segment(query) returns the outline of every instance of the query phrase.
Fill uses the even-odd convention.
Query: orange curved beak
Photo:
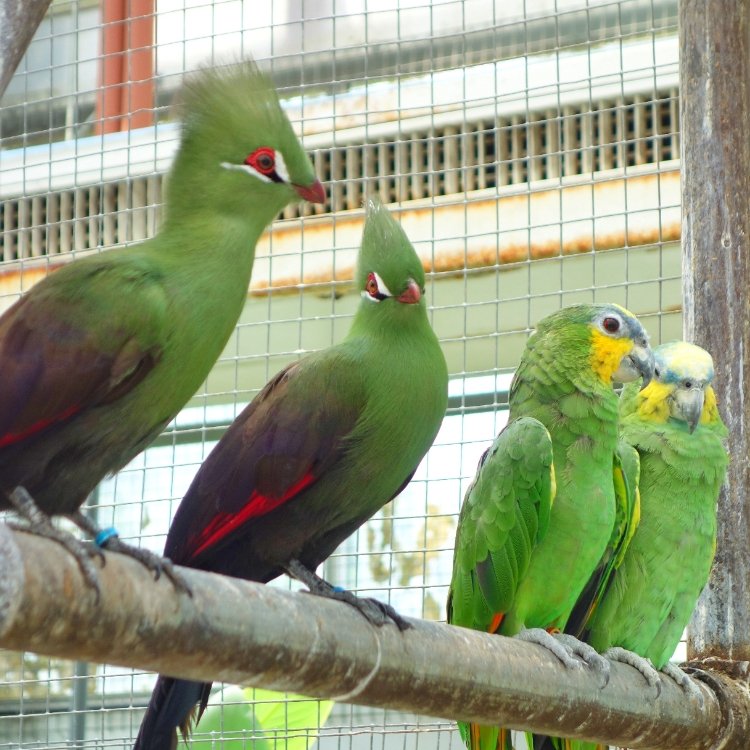
[[[316,179],[311,185],[305,186],[294,184],[293,186],[295,190],[302,199],[314,203],[325,203],[326,199],[326,193],[320,181]]]

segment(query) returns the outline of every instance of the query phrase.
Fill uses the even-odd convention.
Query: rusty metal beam
[[[750,661],[750,503],[747,496],[750,485],[750,344],[750,141],[747,133],[750,116],[750,0],[727,3],[720,0],[682,0],[680,8],[681,110],[684,336],[711,351],[716,367],[716,386],[728,428],[731,460],[725,486],[720,495],[717,554],[712,574],[689,629],[688,654],[691,659],[715,658],[737,662]]]
[[[36,31],[50,4],[51,0],[0,0],[0,97],[2,96]]]
[[[705,676],[702,707],[665,678],[659,698],[629,666],[613,663],[610,683],[602,690],[597,677],[584,668],[569,673],[545,650],[533,644],[415,619],[413,629],[402,634],[394,627],[374,628],[348,605],[183,568],[195,595],[178,595],[166,580],[155,582],[141,564],[111,553],[101,573],[102,595],[99,603],[83,581],[75,561],[54,542],[0,528],[0,647],[62,657],[148,669],[191,679],[221,680],[394,709],[475,721],[601,741],[631,748],[675,748],[706,750],[714,747],[745,748],[750,716],[748,695],[725,676]]]

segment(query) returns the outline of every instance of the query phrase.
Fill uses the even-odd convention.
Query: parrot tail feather
[[[200,718],[207,705],[211,684],[171,678],[159,675],[132,750],[174,750],[177,746],[177,729],[179,729],[184,739],[188,737],[192,727]]]
[[[472,722],[469,726],[470,746],[470,750],[479,750],[479,732],[480,726]]]
[[[462,738],[468,750],[513,750],[511,742],[512,738],[509,730],[495,726],[486,726],[474,723],[458,722],[458,728]]]

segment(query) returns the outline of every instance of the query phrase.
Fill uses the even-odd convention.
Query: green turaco
[[[425,276],[422,264],[401,227],[383,206],[373,200],[369,205],[355,279],[361,299],[349,333],[341,343],[302,358],[277,374],[236,419],[201,467],[179,507],[167,537],[165,554],[179,564],[264,583],[285,572],[303,582],[313,593],[347,601],[377,626],[393,620],[402,628],[408,625],[388,606],[332,587],[314,572],[338,545],[406,486],[438,432],[447,404],[447,367],[441,348],[429,322],[424,295]],[[176,739],[176,727],[188,732],[193,708],[199,703],[198,716],[206,705],[210,685],[159,676],[136,743],[138,750],[169,748]]]
[[[97,531],[78,509],[103,476],[119,470],[158,435],[200,386],[228,340],[245,302],[258,237],[284,206],[301,198],[322,203],[325,194],[271,86],[253,62],[222,69],[205,70],[193,76],[182,90],[182,138],[167,180],[164,222],[156,238],[69,263],[37,284],[0,317],[0,509],[14,508],[32,522],[33,530],[59,540],[75,553],[87,578],[96,586],[96,576],[89,557],[70,535],[56,531],[48,517],[57,514],[68,515],[90,534]],[[109,549],[133,551],[108,530],[97,541]],[[144,560],[159,569],[158,558],[143,553]]]
[[[652,377],[653,357],[644,328],[632,313],[614,304],[581,304],[562,309],[542,320],[528,341],[509,391],[509,422],[482,459],[462,507],[458,526],[448,604],[449,622],[487,632],[519,637],[546,645],[566,666],[578,666],[577,654],[605,675],[609,664],[588,647],[569,636],[550,634],[563,629],[571,610],[609,543],[617,515],[613,477],[617,447],[617,398],[611,383]],[[510,732],[499,727],[459,723],[459,728],[469,750],[504,750],[511,747]]]

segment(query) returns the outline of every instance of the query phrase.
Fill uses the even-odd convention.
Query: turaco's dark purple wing
[[[122,315],[114,315],[100,297],[113,292],[111,279],[98,280],[109,273],[98,274],[93,272],[80,280],[85,292],[79,297],[70,293],[55,293],[63,284],[46,285],[21,298],[0,317],[0,449],[20,442],[69,419],[86,408],[115,400],[136,386],[159,360],[162,352],[157,338],[163,323],[165,308],[162,289],[154,283],[138,284],[143,294],[131,294],[125,277],[120,301],[126,308]],[[99,285],[103,294],[96,294]]]
[[[240,534],[247,523],[300,495],[343,456],[349,438],[361,414],[365,401],[364,385],[354,363],[347,367],[338,358],[323,356],[295,362],[275,376],[237,418],[205,461],[181,503],[168,534],[165,555],[177,563],[197,565],[202,556]]]

